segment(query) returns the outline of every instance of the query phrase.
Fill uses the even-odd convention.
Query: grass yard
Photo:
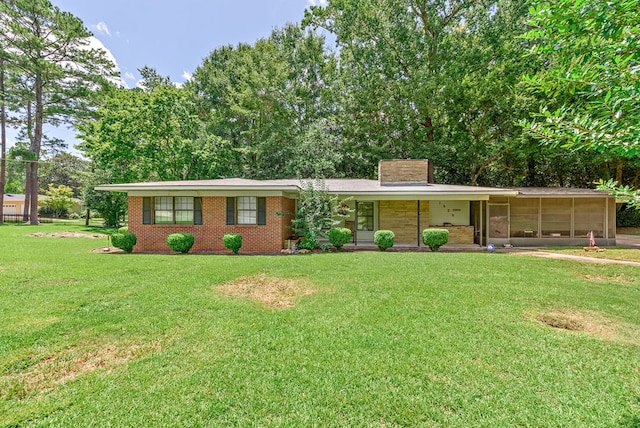
[[[587,426],[640,427],[640,277],[638,267],[594,264],[492,253],[390,253],[370,252],[283,256],[158,255],[92,253],[106,244],[106,239],[31,237],[34,232],[47,233],[64,230],[93,233],[97,230],[69,224],[40,226],[0,226],[0,426],[372,426],[468,427],[473,426]]]

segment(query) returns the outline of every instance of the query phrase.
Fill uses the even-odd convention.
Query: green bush
[[[68,218],[68,209],[65,208],[58,211],[48,205],[44,205],[38,208],[38,215],[43,217],[50,218],[48,217],[55,218]]]
[[[379,230],[374,233],[374,242],[378,247],[380,251],[384,251],[389,248],[393,247],[394,243],[395,235],[392,231],[388,230]]]
[[[188,233],[180,232],[168,234],[166,241],[169,247],[174,251],[182,253],[188,253],[195,241],[194,235]]]
[[[238,254],[238,252],[242,245],[242,235],[238,233],[229,233],[223,235],[223,243],[225,247],[233,251],[234,254]]]
[[[616,217],[616,227],[640,227],[640,210],[632,207],[624,207],[617,212]]]
[[[118,227],[118,232],[122,233],[123,232],[128,232],[128,226],[124,226],[119,228]]]
[[[126,231],[124,232],[118,232],[111,235],[111,241],[114,247],[124,250],[126,252],[130,253],[135,245],[137,241],[136,235],[132,233]]]
[[[448,242],[449,236],[449,231],[446,229],[430,228],[432,229],[424,229],[422,233],[422,237],[423,243],[429,247],[433,252],[438,251],[440,247]]]
[[[331,228],[328,235],[330,243],[339,250],[341,250],[342,246],[350,242],[351,238],[351,230],[347,228]]]
[[[298,242],[297,247],[300,250],[307,250],[311,251],[315,249],[317,244],[318,243],[314,240],[309,238],[303,238]]]

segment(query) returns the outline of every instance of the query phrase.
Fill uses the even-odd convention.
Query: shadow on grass
[[[640,428],[640,416],[636,415],[627,415],[623,416],[620,422],[620,427],[629,428]]]

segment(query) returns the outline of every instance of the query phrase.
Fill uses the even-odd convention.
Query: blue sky
[[[281,27],[290,22],[300,22],[307,7],[314,4],[324,4],[327,0],[185,0],[179,1],[153,0],[51,0],[54,5],[77,16],[114,57],[127,86],[133,87],[140,78],[137,70],[145,65],[155,68],[162,75],[168,75],[173,82],[182,83],[212,50],[223,45],[254,42],[258,39],[269,35],[274,27]]]

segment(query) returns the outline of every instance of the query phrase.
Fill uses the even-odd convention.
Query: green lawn
[[[107,245],[105,239],[29,237],[31,233],[67,230],[96,232],[78,225],[57,224],[42,226],[0,226],[0,426],[444,426],[605,426],[640,427],[640,276],[636,267],[592,264],[495,253],[390,253],[370,252],[280,256],[158,255],[94,253],[90,250]],[[273,306],[224,293],[243,289],[225,284],[244,276],[255,276],[255,294],[272,298]],[[549,327],[537,319],[564,323],[577,331]]]

